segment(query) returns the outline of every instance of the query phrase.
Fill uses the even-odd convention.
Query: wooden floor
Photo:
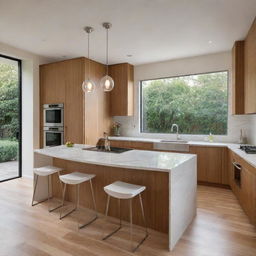
[[[58,256],[79,255],[83,256],[90,255],[94,256],[101,255],[111,256],[120,255],[134,255],[124,250],[128,245],[128,230],[126,227],[106,242],[101,241],[102,233],[102,226],[112,228],[110,225],[106,226],[105,220],[101,219],[98,220],[88,227],[79,231],[77,229],[77,224],[72,216],[60,221],[57,212],[53,214],[48,213],[46,204],[31,207],[32,181],[24,178],[11,181],[0,183],[0,256],[21,256],[25,255],[34,256],[42,256],[51,255]],[[231,191],[226,189],[202,186],[198,186],[198,209],[197,216],[175,248],[175,250],[171,253],[166,249],[168,244],[167,236],[156,232],[150,231],[150,236],[136,253],[136,255],[159,256],[165,255],[182,256],[256,256],[256,231],[254,227],[250,225],[248,220]],[[142,236],[142,232],[136,232],[136,239]]]

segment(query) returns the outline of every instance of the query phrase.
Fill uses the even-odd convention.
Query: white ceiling
[[[129,62],[135,64],[140,64],[165,60],[199,55],[230,50],[234,41],[244,38],[256,14],[256,0],[18,0],[0,0],[0,41],[19,48],[44,56],[57,59],[86,56],[87,50],[87,41],[83,26],[92,25],[96,29],[91,35],[91,58],[103,63],[105,59],[105,32],[100,23],[108,21],[114,25],[110,31],[110,63]],[[129,58],[126,54],[134,55]]]

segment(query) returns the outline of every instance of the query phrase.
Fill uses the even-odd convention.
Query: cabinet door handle
[[[233,166],[235,166],[235,168],[239,169],[237,170],[242,170],[242,167],[238,164],[236,162],[232,162]]]

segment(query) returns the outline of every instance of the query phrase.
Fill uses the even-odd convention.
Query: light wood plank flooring
[[[134,255],[124,250],[129,244],[128,227],[122,230],[106,242],[101,241],[102,233],[102,226],[109,228],[104,219],[100,219],[88,227],[79,231],[77,229],[77,224],[72,216],[60,221],[58,218],[58,213],[51,214],[47,212],[47,204],[31,207],[32,181],[28,179],[22,178],[0,184],[0,256],[21,256],[25,255],[34,256],[45,256],[49,255],[60,256],[77,255],[85,256],[89,255],[96,256],[100,255],[113,256],[119,255],[121,256]],[[167,250],[168,239],[166,235],[150,231],[150,236],[135,254],[151,256],[155,255],[160,256],[165,256],[169,255],[178,256],[256,256],[256,230],[250,223],[238,203],[232,192],[226,189],[202,186],[198,186],[198,209],[197,216],[183,236],[172,253]],[[137,231],[134,239],[139,239],[143,233]]]

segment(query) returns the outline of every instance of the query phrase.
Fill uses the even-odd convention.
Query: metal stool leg
[[[96,206],[95,195],[94,197],[94,192],[92,184],[92,182],[90,179],[90,185],[92,197],[94,208],[95,213],[95,217],[93,219],[86,223],[79,226],[78,225],[79,229],[83,228],[87,226],[96,220],[98,217]]]
[[[75,208],[74,208],[68,212],[66,214],[62,215],[62,210],[64,206],[65,195],[66,191],[66,185],[68,184],[64,184],[64,187],[62,201],[62,205],[60,213],[60,219],[62,219],[67,216],[69,215],[76,210],[76,205],[75,207]]]
[[[39,201],[38,200],[35,204],[34,201],[35,194],[37,187],[38,183],[38,179],[39,177],[36,173],[35,176],[35,184],[33,192],[32,200],[32,204],[30,205],[34,206],[46,201],[49,200],[49,193],[48,196],[46,199]]]
[[[142,239],[138,244],[133,250],[134,253],[144,241],[145,241],[149,234],[148,235],[148,231],[145,217],[144,209],[142,199],[141,194],[139,194],[139,198],[141,207],[142,215],[144,223],[145,229],[145,235],[143,239],[142,237]]]
[[[35,178],[35,183],[33,193],[32,200],[32,204],[30,205],[34,206],[35,205],[34,202],[34,198],[37,186],[38,180],[38,175],[34,174]]]
[[[132,205],[132,199],[130,199],[129,202],[130,218],[130,238],[131,248],[133,248],[133,220]]]
[[[76,203],[75,207],[66,213],[67,214],[62,215],[62,211],[60,211],[60,219],[64,219],[63,218],[69,215],[77,209],[77,203]],[[63,197],[62,204],[62,208],[60,209],[63,209],[64,205],[65,194],[66,190],[66,185],[67,185],[65,182],[64,187]],[[76,199],[77,201],[77,198]]]
[[[62,207],[62,203],[53,208],[49,209],[49,212],[52,212],[56,210],[57,209],[61,208]],[[59,181],[61,185],[61,190],[63,193],[63,186],[61,180],[59,180]],[[50,182],[51,180],[50,184],[52,185],[52,175],[50,175]]]
[[[120,199],[118,199],[119,201],[119,212],[120,222],[118,228],[114,230],[114,231],[107,235],[102,238],[102,240],[106,240],[107,239],[117,232],[122,228],[121,213]],[[107,218],[109,207],[110,197],[108,194],[106,209],[105,218]]]

